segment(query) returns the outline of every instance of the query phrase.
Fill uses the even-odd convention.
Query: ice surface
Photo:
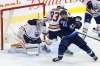
[[[12,53],[14,54],[10,53],[7,53],[7,50],[1,51],[0,52],[0,65],[5,66],[100,66],[100,59],[97,60],[99,61],[94,62],[92,58],[88,56],[85,52],[81,50],[76,46],[73,44],[68,48],[75,53],[74,54],[73,56],[69,56],[65,54],[63,60],[59,62],[52,62],[52,59],[57,56],[58,47],[59,45],[59,41],[57,42],[55,41],[49,48],[53,51],[50,53],[46,53],[42,52],[39,56],[32,56],[21,53]],[[97,41],[93,39],[86,37],[85,41],[87,42],[87,43],[92,49],[96,54],[98,57],[99,59],[100,57],[100,50],[99,52],[100,48],[100,41]],[[91,28],[96,26],[95,23],[94,19],[93,21],[92,19],[92,25],[91,23],[90,29],[88,33],[91,37],[91,34],[93,34],[93,32],[91,32]],[[84,16],[83,14],[82,18]],[[96,32],[95,35],[97,35]]]

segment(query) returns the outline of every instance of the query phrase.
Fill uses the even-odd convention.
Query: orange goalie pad
[[[19,43],[14,43],[16,44],[12,44],[11,47],[12,48],[23,48],[21,44]]]

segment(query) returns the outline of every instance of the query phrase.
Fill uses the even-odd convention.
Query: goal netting
[[[32,4],[24,5],[20,5],[12,7],[6,8],[2,8],[0,11],[0,46],[2,50],[5,48],[9,48],[11,44],[18,42],[16,40],[16,34],[20,26],[21,26],[27,22],[27,20],[33,19],[37,18],[35,19],[42,19],[45,14],[45,4],[43,3],[40,3],[36,4]]]

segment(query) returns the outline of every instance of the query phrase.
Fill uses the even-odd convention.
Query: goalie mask
[[[37,20],[39,19],[34,19],[32,20],[28,20],[28,24],[31,25],[37,25]]]

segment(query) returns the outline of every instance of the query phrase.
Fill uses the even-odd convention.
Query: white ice
[[[0,52],[0,65],[3,66],[100,66],[100,50],[99,52],[100,48],[100,41],[99,41],[86,37],[85,41],[86,41],[89,46],[95,53],[98,57],[99,58],[98,61],[94,62],[96,61],[93,61],[93,59],[87,55],[84,51],[80,50],[78,47],[73,44],[68,48],[75,53],[74,54],[73,56],[69,56],[65,54],[63,60],[62,60],[59,62],[52,62],[52,59],[57,56],[57,51],[59,43],[60,42],[54,42],[49,48],[53,51],[50,53],[44,53],[44,52],[42,53],[38,56],[32,56],[20,53],[16,53],[12,54],[11,53],[7,53],[7,50],[1,51]],[[93,21],[92,19],[92,24],[91,26],[93,26],[90,28],[97,26],[95,24],[95,23],[94,19]],[[87,33],[91,36],[92,35],[90,34],[95,32],[91,32],[91,29],[90,30],[90,32]]]

